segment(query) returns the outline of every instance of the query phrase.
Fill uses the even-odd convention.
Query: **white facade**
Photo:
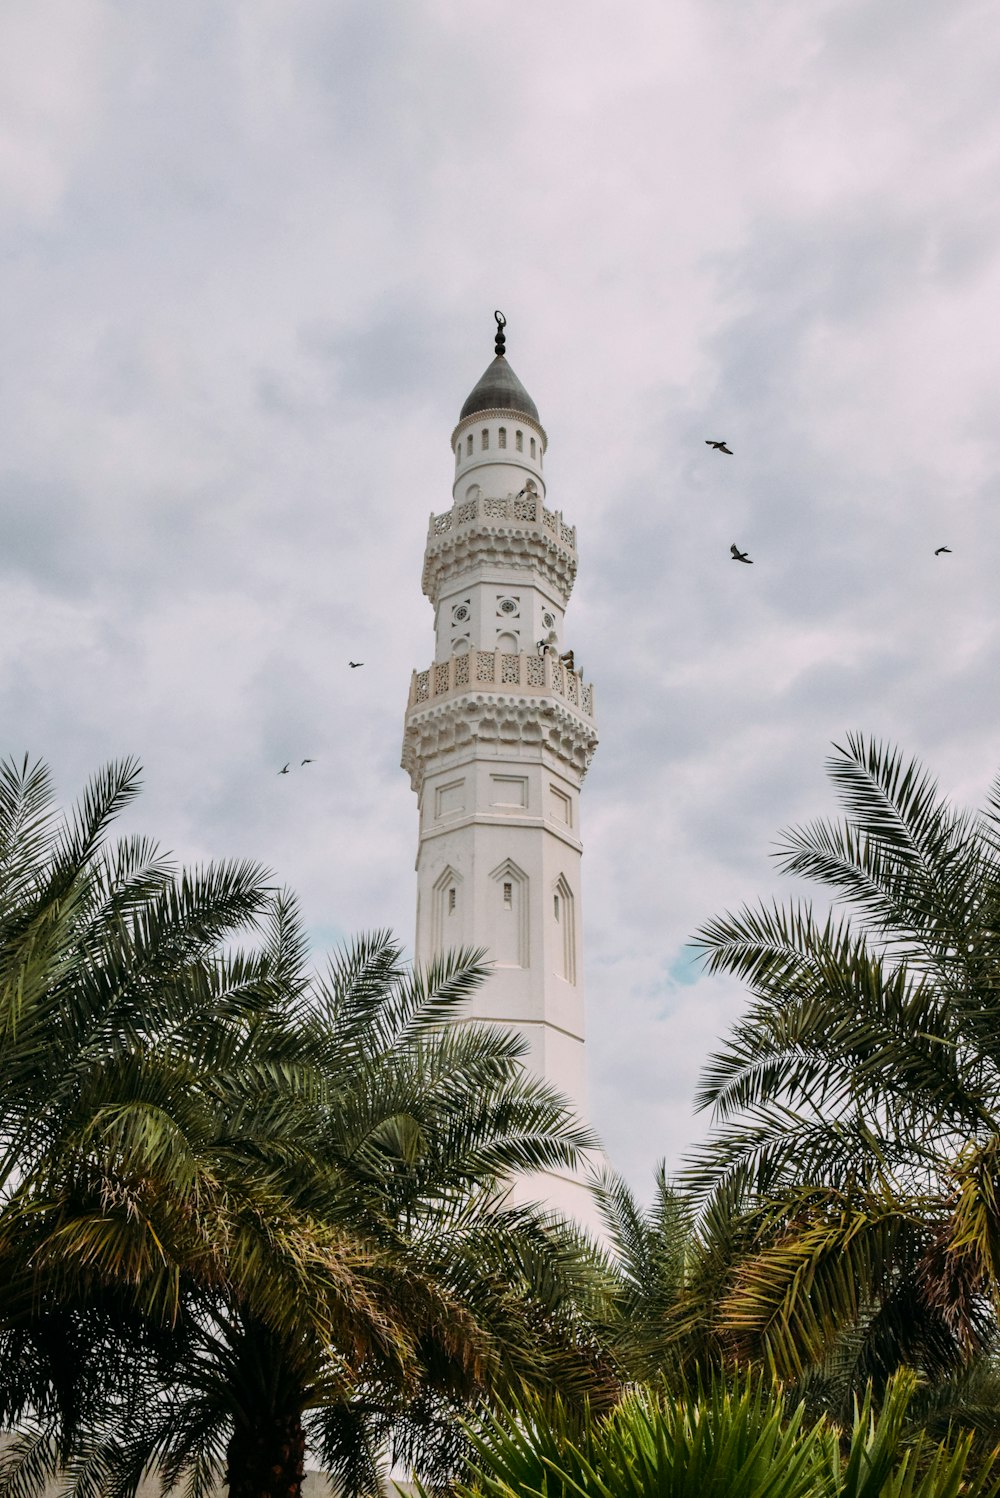
[[[452,509],[430,517],[422,585],[435,610],[436,641],[433,664],[412,674],[402,757],[419,802],[416,958],[422,963],[457,945],[485,947],[495,966],[485,985],[468,1003],[469,1017],[509,1024],[526,1036],[529,1066],[572,1100],[580,1117],[587,1118],[581,938],[580,788],[596,744],[593,688],[563,662],[564,615],[577,570],[576,534],[559,512],[546,509],[543,466],[546,438],[533,403],[505,361],[501,335],[496,358],[470,395],[452,438],[455,467]],[[592,1198],[578,1177],[547,1174],[531,1183],[531,1194],[594,1227]]]

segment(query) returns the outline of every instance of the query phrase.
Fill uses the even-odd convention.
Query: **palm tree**
[[[181,1264],[210,1278],[219,1272],[218,1225],[228,1207],[213,1160],[205,1155],[205,1078],[215,1073],[226,1052],[230,1012],[249,1003],[255,981],[252,962],[220,950],[239,928],[256,920],[269,899],[264,874],[253,863],[224,864],[179,877],[150,841],[133,836],[109,847],[108,826],[138,793],[138,767],[132,760],[112,765],[93,779],[71,818],[58,816],[47,769],[25,761],[0,765],[0,1153],[0,1369],[0,1422],[11,1423],[30,1403],[49,1409],[59,1388],[64,1412],[74,1404],[65,1377],[53,1374],[54,1328],[114,1288],[125,1299],[120,1311],[168,1319],[177,1309]],[[34,1340],[35,1356],[25,1355],[25,1339]]]
[[[606,1284],[596,1256],[572,1230],[537,1209],[511,1206],[506,1197],[512,1172],[571,1164],[594,1142],[556,1094],[524,1073],[520,1039],[495,1027],[445,1024],[485,972],[476,954],[460,953],[423,975],[405,968],[397,944],[384,933],[359,941],[313,981],[304,972],[304,945],[290,901],[282,903],[267,960],[298,1003],[284,1018],[315,1069],[316,1092],[295,1100],[296,1118],[290,1127],[285,1102],[266,1144],[257,1123],[247,1143],[270,1159],[290,1212],[308,1221],[311,1231],[363,1247],[369,1255],[366,1284],[390,1334],[380,1343],[344,1335],[344,1327],[304,1328],[292,1302],[215,1292],[192,1291],[179,1353],[155,1405],[114,1460],[134,1473],[155,1458],[170,1482],[186,1478],[198,1489],[224,1475],[232,1495],[296,1494],[307,1441],[345,1493],[374,1493],[389,1458],[409,1463],[435,1482],[451,1473],[463,1442],[457,1419],[479,1400],[561,1383],[568,1397],[611,1398],[617,1389],[613,1368],[596,1335]]]
[[[410,974],[387,935],[360,942],[314,981],[292,901],[267,890],[262,872],[247,864],[177,878],[148,842],[104,846],[108,824],[136,793],[136,766],[125,763],[97,777],[68,825],[54,815],[46,771],[23,764],[0,775],[0,1034],[11,1083],[0,1116],[0,1268],[6,1271],[0,1326],[3,1420],[23,1433],[4,1459],[6,1490],[27,1496],[57,1462],[75,1473],[82,1489],[132,1490],[149,1463],[200,1493],[224,1475],[234,1494],[298,1493],[306,1434],[348,1489],[372,1490],[387,1447],[443,1472],[458,1450],[456,1415],[472,1400],[561,1380],[568,1390],[610,1396],[615,1379],[593,1327],[604,1286],[596,1257],[567,1227],[505,1200],[512,1172],[572,1164],[593,1141],[558,1097],[523,1072],[520,1041],[494,1028],[445,1025],[486,970],[476,954],[463,953],[425,974]],[[245,956],[221,946],[247,920],[265,928],[264,947]]]
[[[642,1381],[678,1374],[686,1360],[680,1350],[676,1330],[677,1314],[699,1250],[691,1206],[669,1181],[662,1161],[655,1174],[653,1202],[644,1210],[623,1178],[610,1170],[603,1172],[594,1189],[606,1230],[607,1244],[617,1270],[610,1337],[626,1378]]]
[[[289,1021],[295,1000],[272,953],[245,955],[225,949],[240,926],[259,922],[273,897],[262,871],[252,864],[221,865],[178,877],[149,841],[133,838],[108,846],[108,827],[138,791],[138,768],[132,761],[112,766],[95,777],[71,818],[58,817],[46,769],[25,763],[0,768],[0,1128],[0,1423],[26,1434],[7,1459],[11,1481],[22,1482],[92,1444],[102,1425],[128,1429],[158,1391],[184,1343],[191,1297],[235,1297],[265,1318],[278,1305],[286,1335],[333,1337],[355,1349],[409,1347],[396,1319],[386,1315],[372,1247],[298,1210],[281,1187],[280,1150],[298,1147],[292,1127],[296,1109],[317,1089],[315,1068]]]
[[[733,1275],[718,1316],[736,1348],[766,1354],[792,1374],[846,1356],[859,1377],[909,1361],[940,1375],[981,1354],[995,1336],[1000,1229],[1000,781],[980,814],[953,810],[920,765],[877,743],[851,736],[828,764],[846,815],[839,821],[819,821],[784,834],[779,856],[782,871],[821,883],[832,894],[833,912],[819,919],[808,902],[747,908],[712,921],[697,935],[711,971],[732,973],[750,984],[753,1006],[706,1070],[698,1102],[715,1109],[717,1127],[686,1173],[686,1183],[704,1196],[729,1192],[752,1214],[753,1246]]]

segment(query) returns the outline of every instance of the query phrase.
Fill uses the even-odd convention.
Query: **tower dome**
[[[505,355],[505,321],[499,311],[495,316],[497,323],[497,332],[495,340],[496,356],[473,388],[461,409],[460,422],[474,413],[489,410],[508,410],[525,414],[538,424],[539,418],[537,407],[519,379],[507,362]]]
[[[542,470],[547,438],[539,420],[537,407],[505,358],[505,320],[501,312],[496,312],[495,357],[467,398],[450,440],[456,463],[452,496],[469,500],[481,494],[490,499],[530,492],[545,500],[545,483]]]
[[[460,421],[477,412],[489,410],[507,410],[524,414],[539,423],[539,415],[536,405],[507,361],[504,354],[498,354],[485,371],[467,398],[461,409]]]

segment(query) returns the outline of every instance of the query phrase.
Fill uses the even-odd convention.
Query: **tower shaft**
[[[510,1025],[525,1036],[528,1066],[570,1099],[581,1119],[587,1118],[582,953],[580,790],[597,742],[593,693],[562,644],[565,610],[576,574],[576,533],[559,512],[546,508],[542,462],[547,440],[532,402],[500,353],[471,394],[452,437],[456,471],[451,510],[430,516],[422,585],[435,610],[436,642],[433,663],[413,673],[404,729],[403,762],[419,801],[416,956],[423,963],[456,946],[484,947],[494,967],[485,985],[467,1001],[467,1018]],[[593,1218],[593,1205],[578,1176],[547,1173],[532,1184],[532,1193],[585,1223]]]

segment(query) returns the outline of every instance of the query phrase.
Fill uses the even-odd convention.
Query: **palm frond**
[[[39,1498],[60,1468],[61,1452],[54,1429],[25,1421],[17,1433],[7,1437],[0,1449],[0,1495],[4,1498]]]

